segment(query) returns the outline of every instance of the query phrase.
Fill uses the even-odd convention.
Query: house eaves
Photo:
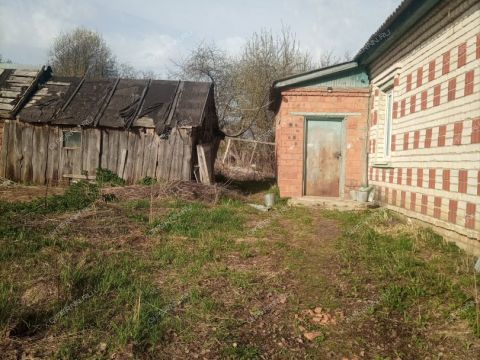
[[[404,0],[388,18],[384,22],[380,27],[368,40],[353,59],[360,65],[368,65],[380,56],[415,24],[423,17],[436,5],[443,0]]]

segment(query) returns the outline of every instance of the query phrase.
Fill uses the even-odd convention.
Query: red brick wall
[[[344,193],[347,198],[349,190],[360,186],[362,182],[366,182],[366,138],[368,111],[369,89],[335,89],[330,93],[324,88],[300,88],[283,91],[281,104],[276,119],[276,144],[277,166],[277,179],[281,195],[285,197],[302,197],[304,148],[304,126],[305,118],[304,114],[297,115],[293,113],[357,113],[346,117],[346,136],[347,150],[345,156],[345,182]]]

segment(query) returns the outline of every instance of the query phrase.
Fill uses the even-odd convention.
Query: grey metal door
[[[306,148],[305,171],[305,195],[316,196],[339,197],[340,181],[341,142],[342,134],[342,124],[341,120],[335,119],[323,119],[319,120],[308,119],[306,129]]]

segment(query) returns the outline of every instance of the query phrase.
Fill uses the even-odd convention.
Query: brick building
[[[309,138],[304,136],[310,120],[325,121],[338,115],[344,125],[339,140],[346,139],[346,145],[338,162],[340,190],[338,194],[326,191],[317,191],[314,195],[346,197],[349,189],[363,183],[374,185],[376,198],[387,207],[424,222],[434,224],[437,230],[473,252],[480,252],[480,2],[476,0],[429,0],[425,1],[405,0],[370,39],[350,64],[357,73],[364,72],[368,80],[363,86],[353,81],[340,64],[326,75],[331,82],[322,87],[324,78],[316,77],[317,84],[298,82],[294,84],[282,79],[274,84],[278,100],[277,115],[277,140],[278,182],[282,196],[308,196],[309,168],[308,160]],[[331,152],[317,154],[319,158],[332,156]],[[324,169],[322,159],[316,167]],[[299,80],[308,73],[295,76]],[[321,74],[324,68],[312,73]],[[331,163],[327,169],[336,166]]]

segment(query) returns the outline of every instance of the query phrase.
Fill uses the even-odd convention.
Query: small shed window
[[[391,153],[391,148],[392,126],[392,122],[393,100],[393,88],[386,92],[386,109],[385,120],[384,133],[385,137],[384,142],[385,145],[384,152],[386,158],[389,158]]]
[[[63,131],[63,147],[65,148],[69,148],[73,149],[82,147],[81,146],[81,132],[79,131]]]

